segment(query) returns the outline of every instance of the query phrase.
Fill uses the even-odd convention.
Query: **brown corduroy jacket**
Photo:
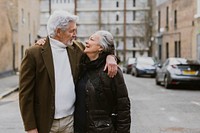
[[[49,133],[54,118],[55,108],[55,83],[54,68],[51,48],[49,42],[48,37],[46,43],[42,46],[35,45],[27,49],[25,56],[21,64],[20,74],[19,87],[19,100],[21,115],[23,120],[24,126],[26,131],[37,128],[40,133]],[[68,52],[69,59],[71,66],[71,70],[73,77],[75,84],[78,77],[79,70],[79,66],[80,58],[83,54],[82,50],[84,49],[83,45],[75,41],[73,45],[66,48]]]

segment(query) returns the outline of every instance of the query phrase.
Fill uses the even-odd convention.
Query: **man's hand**
[[[27,131],[27,133],[38,133],[38,130],[36,129],[31,130]]]
[[[108,70],[108,76],[112,78],[117,74],[117,70],[118,68],[117,63],[115,58],[116,57],[112,55],[108,55],[106,58],[106,64],[104,68],[104,72],[107,68]]]
[[[43,45],[45,44],[46,38],[42,38],[38,40],[35,44],[36,45],[44,46]]]

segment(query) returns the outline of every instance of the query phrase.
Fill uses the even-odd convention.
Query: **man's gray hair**
[[[78,18],[78,16],[70,14],[69,12],[62,10],[57,10],[55,11],[54,11],[52,15],[50,17],[47,23],[47,33],[49,36],[54,37],[55,35],[55,31],[57,28],[61,28],[63,31],[66,30],[66,26],[68,26],[69,22],[77,22]]]
[[[99,41],[99,43],[102,47],[104,52],[108,52],[114,54],[114,49],[115,51],[114,44],[114,40],[113,36],[110,32],[103,30],[99,30],[101,31],[98,31],[93,34],[98,35],[100,36]]]

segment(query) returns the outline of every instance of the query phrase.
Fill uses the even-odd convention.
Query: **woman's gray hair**
[[[114,40],[113,36],[110,32],[103,30],[99,30],[101,31],[98,31],[93,34],[98,35],[99,35],[100,39],[99,37],[99,43],[102,47],[104,52],[108,52],[109,53],[114,54],[115,47],[114,46]]]
[[[52,37],[56,36],[55,35],[55,32],[57,28],[61,28],[64,32],[66,30],[66,26],[68,26],[69,22],[77,22],[78,18],[78,16],[70,14],[69,12],[62,10],[56,10],[58,11],[54,11],[53,13],[50,17],[47,23],[47,34]]]

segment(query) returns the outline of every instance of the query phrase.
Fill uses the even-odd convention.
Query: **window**
[[[200,15],[200,0],[197,0],[197,17],[199,17]]]
[[[136,0],[133,0],[133,7],[137,6],[136,5]]]
[[[31,24],[30,23],[30,13],[28,13],[28,25],[29,29]]]
[[[175,41],[175,57],[181,57],[181,46],[180,41]]]
[[[197,34],[197,58],[200,62],[200,34]]]
[[[119,15],[117,13],[116,17],[116,21],[119,21]]]
[[[133,11],[133,20],[136,20],[136,11]]]
[[[29,33],[29,46],[31,46],[31,33]]]
[[[135,38],[133,38],[133,47],[135,47],[136,43]]]
[[[159,60],[161,60],[162,56],[162,46],[160,45],[159,44],[158,55]]]
[[[117,49],[119,45],[119,41],[117,39],[116,43],[116,47]]]
[[[167,41],[166,46],[166,58],[169,58],[169,43]]]
[[[174,13],[174,27],[176,30],[177,26],[177,10],[175,10]]]
[[[21,9],[21,21],[24,25],[25,21],[24,14],[24,9]]]
[[[116,44],[116,49],[115,47],[116,51],[116,55],[118,58],[118,50],[117,52],[119,45],[119,41],[117,39]]]
[[[23,59],[24,55],[24,45],[21,45],[21,61]]]
[[[158,11],[158,32],[160,32],[160,25],[161,17],[161,13],[162,12]]]
[[[116,5],[116,7],[119,7],[119,2],[117,0]]]
[[[117,36],[119,33],[119,28],[117,26],[116,31]]]
[[[132,57],[136,58],[135,57],[135,51],[132,51]]]
[[[169,28],[169,7],[167,7],[166,10],[166,30],[170,29]]]

